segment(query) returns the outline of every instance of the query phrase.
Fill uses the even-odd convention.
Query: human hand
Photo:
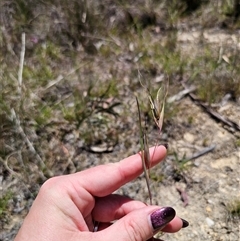
[[[123,241],[145,241],[149,239],[157,232],[161,230],[165,232],[175,232],[188,225],[186,221],[176,217],[174,209],[170,208],[161,208],[157,206],[147,206],[142,202],[133,200],[129,198],[112,193],[123,185],[139,176],[142,172],[142,162],[140,154],[136,154],[116,163],[97,166],[84,171],[69,175],[54,177],[46,181],[41,187],[38,195],[35,200],[14,241],[27,241],[31,240],[46,241],[51,241],[55,240],[62,241],[110,241],[114,240]],[[150,148],[151,166],[158,164],[166,156],[166,150],[164,146],[160,146],[155,148]],[[93,232],[94,228],[94,220],[99,223],[97,232]]]

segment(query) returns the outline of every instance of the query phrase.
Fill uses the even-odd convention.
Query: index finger
[[[121,187],[123,185],[139,176],[143,172],[143,168],[141,156],[139,153],[126,158],[119,162],[103,165],[98,166],[75,174],[72,177],[76,180],[71,180],[77,184],[75,188],[82,187],[94,196],[102,197],[110,194]],[[163,146],[156,146],[158,147],[153,147],[149,149],[151,163],[151,167],[156,165],[162,160],[163,160],[166,155],[166,148]]]

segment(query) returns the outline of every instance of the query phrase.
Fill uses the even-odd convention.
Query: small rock
[[[207,203],[212,204],[214,204],[214,201],[210,199],[207,199]]]
[[[212,211],[212,210],[208,205],[206,208],[206,212],[209,213],[213,212]]]
[[[208,226],[211,227],[215,224],[214,221],[207,217],[206,219],[205,219]]]
[[[195,139],[194,135],[193,135],[189,133],[185,133],[184,135],[184,139],[189,143],[193,143]]]
[[[132,53],[134,51],[135,47],[134,48],[134,43],[130,43],[129,45],[129,49]]]

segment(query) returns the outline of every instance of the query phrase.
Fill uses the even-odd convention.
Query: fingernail
[[[182,228],[185,228],[189,226],[189,222],[184,219],[181,218],[183,225],[182,223]]]
[[[174,209],[170,207],[165,207],[163,208],[162,208],[153,212],[150,217],[153,229],[155,230],[159,230],[166,226],[171,220],[175,217],[176,213]]]
[[[166,144],[162,144],[168,151],[168,143],[164,143]]]

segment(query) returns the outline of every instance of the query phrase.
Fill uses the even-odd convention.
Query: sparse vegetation
[[[8,205],[10,200],[12,199],[13,195],[11,191],[6,192],[2,197],[1,195],[0,202],[0,218],[3,219],[4,219],[5,216],[8,212]]]
[[[231,203],[230,203],[227,205],[228,217],[231,221],[231,219],[235,220],[239,220],[240,218],[240,200],[236,199],[237,200],[232,200]]]
[[[42,182],[53,175],[70,173],[84,168],[82,163],[87,162],[83,154],[95,152],[94,161],[102,158],[103,154],[117,150],[115,156],[120,157],[117,151],[121,150],[124,154],[135,152],[139,142],[136,104],[133,95],[139,96],[139,103],[147,125],[149,136],[149,145],[162,143],[183,134],[175,130],[179,127],[177,121],[183,111],[176,100],[169,104],[166,100],[163,134],[159,137],[149,106],[145,101],[148,95],[138,80],[138,71],[140,71],[147,86],[155,99],[160,85],[169,79],[169,96],[173,96],[189,86],[196,86],[195,95],[203,102],[216,109],[224,106],[224,97],[228,96],[227,102],[238,106],[240,95],[240,77],[239,36],[237,32],[240,27],[240,14],[239,1],[214,1],[210,0],[194,1],[181,0],[161,1],[140,1],[139,5],[132,1],[75,1],[57,0],[51,1],[15,0],[3,0],[0,4],[0,135],[1,180],[3,184],[2,197],[0,201],[0,216],[7,212],[7,203],[20,191],[14,187],[11,193],[4,189],[7,183],[19,180],[32,192],[36,193]],[[185,160],[185,152],[178,154],[175,152],[170,154],[175,173],[181,179],[189,167]],[[199,124],[195,113],[190,113],[181,127],[187,130]],[[163,182],[167,175],[153,171],[150,175],[155,182]],[[207,137],[203,137],[200,143],[204,146],[211,142]],[[221,114],[231,118],[232,113],[223,108]],[[236,206],[228,212],[240,214]],[[239,148],[239,138],[233,143]],[[21,41],[24,34],[25,42]]]

